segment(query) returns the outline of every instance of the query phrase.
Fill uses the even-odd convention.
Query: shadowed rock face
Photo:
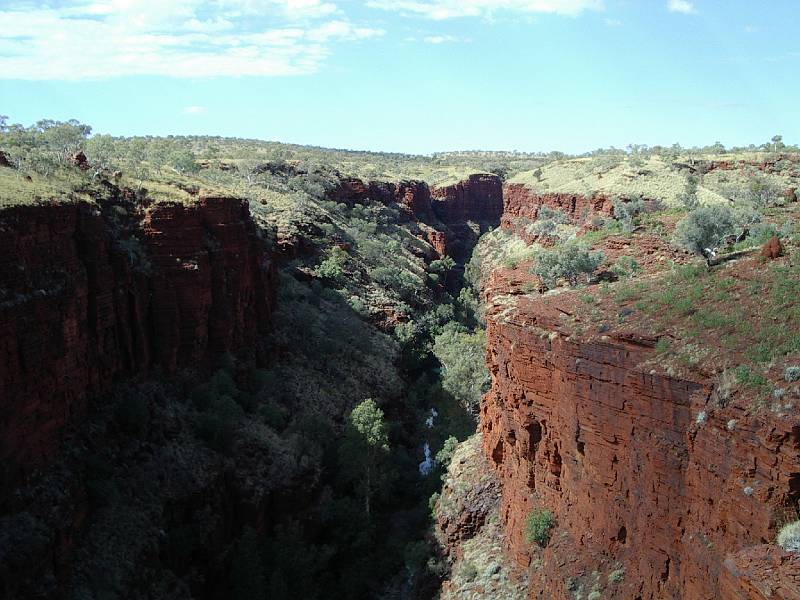
[[[800,560],[771,546],[766,556],[750,557],[746,549],[772,541],[783,514],[796,509],[800,488],[800,418],[749,417],[746,408],[733,405],[704,416],[711,386],[701,381],[685,381],[639,371],[638,366],[653,350],[623,337],[592,341],[572,341],[561,327],[556,307],[522,299],[510,316],[499,307],[489,319],[488,358],[494,385],[483,401],[481,420],[485,450],[504,485],[501,513],[512,554],[525,567],[535,553],[542,566],[531,571],[530,597],[570,599],[577,589],[591,589],[590,572],[603,574],[602,598],[758,599],[767,598],[797,598]],[[553,510],[558,526],[544,552],[532,549],[524,538],[525,518],[534,507]],[[624,578],[612,584],[605,581],[606,574],[624,568]],[[770,582],[772,595],[763,592],[762,581]],[[779,572],[784,584],[774,583]]]
[[[53,456],[68,426],[81,420],[89,397],[107,391],[116,380],[158,369],[168,373],[181,367],[204,365],[220,353],[254,346],[257,336],[269,323],[274,287],[274,268],[244,200],[206,196],[195,205],[155,204],[147,207],[120,200],[101,207],[83,203],[17,207],[0,211],[0,399],[0,459],[3,489],[8,489],[11,481]]]

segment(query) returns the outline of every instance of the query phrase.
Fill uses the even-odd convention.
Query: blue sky
[[[40,118],[77,119],[92,124],[96,132],[124,135],[206,134],[247,137],[332,147],[423,153],[448,150],[584,151],[603,146],[625,147],[628,143],[702,145],[720,141],[728,145],[759,143],[780,132],[788,143],[800,143],[800,47],[797,43],[799,0],[263,0],[25,0],[0,0],[0,112],[15,122],[30,123]]]

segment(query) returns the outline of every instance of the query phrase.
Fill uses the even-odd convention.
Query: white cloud
[[[383,35],[385,31],[351,23],[333,3],[319,0],[172,0],[67,0],[59,4],[27,3],[0,10],[0,79],[53,80],[75,80],[137,75],[157,75],[175,77],[256,76],[311,74],[320,68],[336,43],[369,39]]]
[[[183,109],[183,114],[188,115],[201,115],[206,113],[207,111],[206,107],[200,106],[188,106]]]
[[[423,41],[427,43],[436,45],[440,44],[463,41],[461,39],[455,36],[447,35],[431,35],[423,38]]]
[[[605,25],[609,27],[619,27],[623,24],[620,20],[611,18],[606,18],[603,20]]]
[[[687,0],[668,0],[667,7],[670,12],[674,12],[686,14],[693,14],[697,12],[693,4]]]
[[[499,11],[511,11],[525,13],[547,13],[574,16],[588,10],[599,10],[603,8],[603,0],[427,0],[368,0],[367,5],[374,8],[389,10],[436,20],[441,20],[462,17],[487,17]]]

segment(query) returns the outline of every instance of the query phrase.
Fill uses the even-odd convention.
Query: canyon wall
[[[422,181],[404,181],[397,183],[374,181],[367,182],[354,178],[342,179],[338,185],[328,192],[329,199],[350,205],[367,203],[373,201],[400,208],[407,219],[415,222],[419,229],[416,233],[434,248],[440,257],[447,255],[462,264],[469,259],[471,251],[481,234],[499,225],[504,210],[502,181],[498,176],[490,174],[476,174],[456,184],[432,188]]]
[[[770,545],[780,524],[796,516],[800,492],[800,417],[752,416],[746,406],[732,405],[706,412],[713,386],[703,381],[686,381],[643,370],[638,365],[653,352],[654,342],[633,334],[578,341],[565,329],[557,295],[546,300],[522,296],[494,304],[488,319],[488,357],[493,387],[483,400],[481,418],[484,448],[503,485],[501,512],[511,553],[521,566],[530,567],[530,597],[568,599],[595,589],[605,598],[686,600],[800,598],[800,560]],[[525,540],[525,519],[533,509],[551,509],[557,522],[552,539],[543,551]]]
[[[12,207],[0,212],[0,415],[0,481],[7,490],[11,482],[53,456],[70,424],[79,422],[89,398],[107,391],[116,380],[157,371],[169,373],[183,367],[202,367],[223,352],[253,347],[269,322],[274,288],[274,265],[243,200],[221,197],[200,197],[195,204],[136,202],[117,189],[113,199],[92,204],[84,202]]]

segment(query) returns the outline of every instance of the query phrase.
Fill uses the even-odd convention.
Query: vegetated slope
[[[527,573],[531,598],[798,598],[799,558],[774,544],[781,527],[798,519],[798,422],[795,405],[800,397],[794,373],[800,361],[800,314],[797,307],[798,211],[795,173],[765,201],[760,191],[763,174],[747,175],[752,164],[726,165],[750,182],[736,194],[705,207],[684,188],[685,208],[660,209],[654,198],[605,201],[604,196],[527,191],[522,216],[503,219],[509,233],[496,232],[479,244],[474,256],[497,266],[484,270],[492,389],[482,402],[481,425],[485,453],[499,475],[503,490],[500,513],[513,554]],[[680,244],[707,255],[694,259]],[[729,251],[734,260],[715,265]]]

